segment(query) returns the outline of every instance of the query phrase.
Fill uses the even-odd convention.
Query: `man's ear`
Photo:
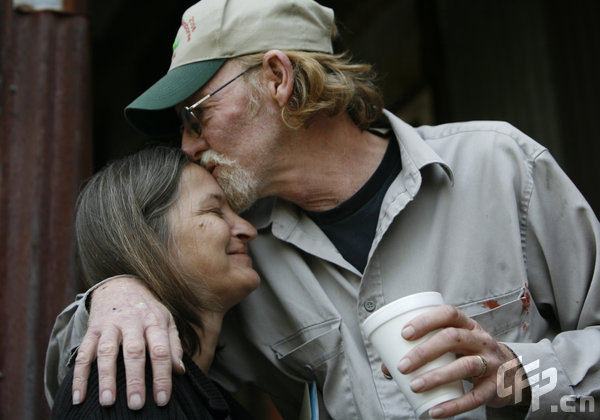
[[[288,56],[280,50],[269,50],[263,57],[263,69],[266,76],[266,85],[268,94],[280,107],[284,107],[289,100],[293,91],[294,81],[292,64]]]

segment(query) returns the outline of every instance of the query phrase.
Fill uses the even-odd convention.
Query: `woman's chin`
[[[248,296],[259,287],[260,283],[260,278],[258,274],[253,269],[249,269],[252,273],[248,272],[244,277],[245,277],[243,282],[240,281],[236,282],[236,290],[235,294],[230,295],[228,299],[224,299],[222,303],[224,308],[228,310],[239,303]]]

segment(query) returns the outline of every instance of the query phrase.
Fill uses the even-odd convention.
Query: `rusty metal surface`
[[[61,13],[76,13],[81,12],[77,10],[78,6],[81,6],[77,0],[12,0],[13,4],[13,8],[21,12],[28,13],[33,13],[41,11],[53,11]]]
[[[43,372],[45,355],[49,334],[56,316],[73,298],[75,290],[81,287],[77,280],[72,223],[73,207],[81,181],[91,172],[91,131],[90,68],[88,22],[86,17],[60,15],[48,12],[24,14],[11,10],[11,2],[3,2],[0,11],[0,236],[1,243],[0,272],[0,305],[2,328],[0,344],[0,419],[45,419],[50,415],[44,395]]]

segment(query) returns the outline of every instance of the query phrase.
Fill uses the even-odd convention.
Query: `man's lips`
[[[219,177],[218,176],[218,173],[221,166],[217,164],[217,165],[212,166],[211,170],[210,171],[211,175],[215,178]]]
[[[205,168],[211,175],[215,176],[215,172],[218,166],[219,165],[213,164],[208,164],[210,165],[206,165]]]

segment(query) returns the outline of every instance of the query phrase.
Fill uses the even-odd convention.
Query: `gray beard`
[[[242,167],[236,162],[223,156],[212,150],[209,150],[203,153],[201,161],[201,166],[219,165],[217,176],[216,178],[217,182],[223,190],[233,211],[240,213],[247,209],[257,200],[258,196],[257,192],[259,181],[254,175]]]

